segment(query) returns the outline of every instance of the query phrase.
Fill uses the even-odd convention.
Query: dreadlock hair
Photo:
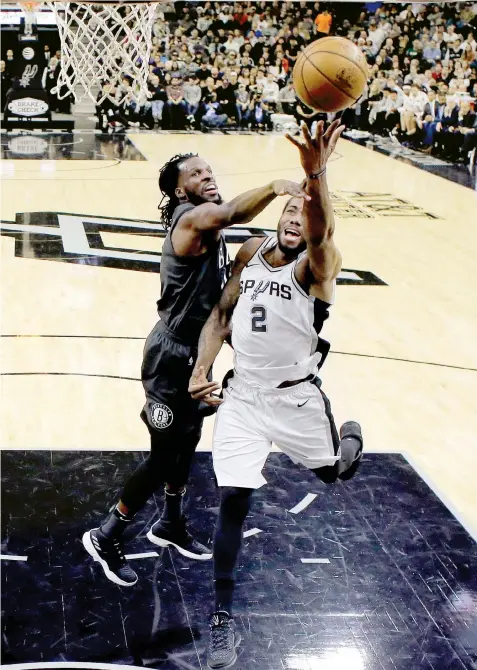
[[[191,153],[185,154],[178,154],[174,156],[160,169],[159,180],[159,188],[163,196],[159,204],[158,208],[160,212],[160,220],[163,226],[166,231],[170,228],[174,211],[180,202],[175,193],[177,187],[180,167],[184,161],[192,157],[195,157],[199,154]],[[162,204],[165,199],[167,199],[165,205]]]

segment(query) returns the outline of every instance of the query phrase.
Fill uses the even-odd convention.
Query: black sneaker
[[[84,546],[87,552],[92,556],[94,560],[100,563],[107,578],[116,584],[123,586],[134,586],[138,580],[138,576],[127,562],[124,553],[122,540],[118,538],[106,538],[98,527],[84,533],[82,540]]]
[[[360,425],[356,422],[352,421],[348,421],[343,424],[340,429],[341,451],[341,457],[339,465],[339,478],[346,481],[352,478],[356,473],[362,458],[363,446],[363,439]],[[342,443],[345,438],[354,438],[351,443]],[[359,446],[356,450],[356,441],[359,441]]]
[[[219,611],[212,614],[210,621],[210,632],[207,656],[208,667],[214,669],[231,667],[237,659],[236,647],[238,647],[241,641],[241,635],[236,629],[235,623],[230,615],[225,611]]]
[[[206,547],[194,539],[187,531],[185,518],[181,518],[178,522],[173,522],[165,521],[161,519],[153,525],[147,534],[147,538],[153,543],[162,547],[173,546],[183,555],[189,558],[200,560],[208,560],[212,558],[212,552]]]

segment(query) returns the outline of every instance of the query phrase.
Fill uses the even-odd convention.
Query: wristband
[[[312,179],[317,179],[321,177],[326,171],[326,166],[325,166],[318,172],[307,175],[307,178]]]

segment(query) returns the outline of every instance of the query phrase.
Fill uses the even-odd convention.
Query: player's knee
[[[151,452],[147,458],[143,461],[142,466],[146,472],[158,482],[158,485],[165,483],[166,479],[166,474],[162,466],[162,462],[160,456],[157,452]]]
[[[334,483],[338,477],[338,469],[336,464],[331,466],[325,466],[318,468],[313,469],[312,471],[323,483],[330,484]]]
[[[249,511],[253,489],[234,487],[222,487],[221,492],[221,510],[230,518],[237,522],[243,523]]]

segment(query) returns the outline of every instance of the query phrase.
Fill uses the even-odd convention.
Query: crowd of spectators
[[[126,96],[119,105],[109,101],[96,105],[100,129],[136,126],[174,130],[246,129],[267,131],[273,128],[274,114],[286,114],[299,123],[304,120],[308,125],[327,116],[309,108],[296,98],[291,75],[294,64],[301,50],[312,41],[328,35],[348,37],[365,53],[368,63],[368,85],[362,98],[342,115],[347,127],[386,136],[405,145],[455,161],[467,162],[477,139],[477,2],[437,3],[424,4],[285,2],[275,0],[271,2],[167,2],[158,5],[153,31],[147,96],[138,104],[131,95],[131,80],[126,74],[117,92]],[[47,71],[46,82],[54,79],[55,64]],[[105,81],[103,85],[115,94],[113,85]]]
[[[468,163],[477,145],[477,4],[468,3],[449,4],[385,5],[377,9],[374,16],[360,15],[363,28],[359,33],[352,25],[353,39],[366,55],[369,69],[368,88],[364,97],[343,115],[348,127],[369,131],[377,135],[386,135],[406,146],[456,162]]]

